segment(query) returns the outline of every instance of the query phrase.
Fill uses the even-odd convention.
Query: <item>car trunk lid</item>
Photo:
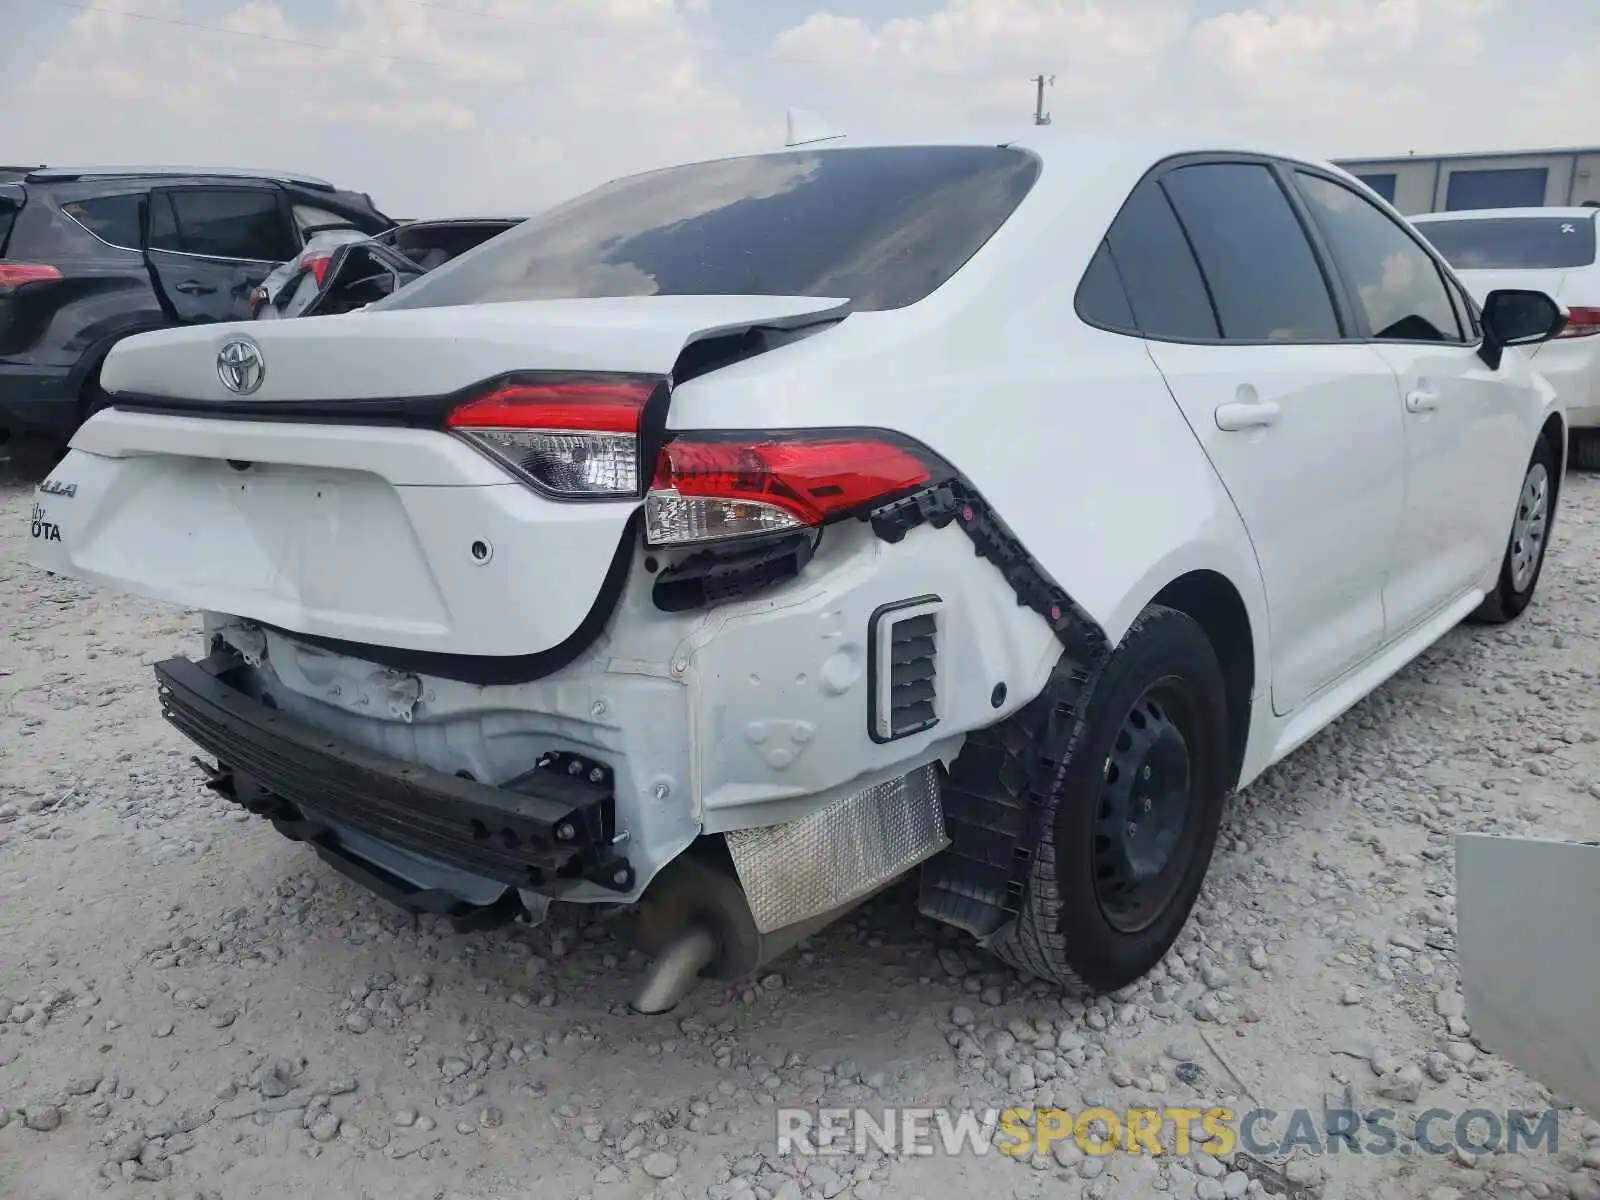
[[[417,653],[419,663],[460,678],[503,678],[505,667],[533,678],[582,650],[602,627],[631,559],[635,496],[570,502],[543,493],[444,424],[450,408],[495,378],[526,371],[668,377],[687,346],[760,328],[792,328],[843,316],[841,300],[754,297],[646,297],[516,303],[180,329],[129,339],[114,349],[101,376],[114,404],[85,424],[35,500],[33,558],[43,568],[176,604],[239,616],[349,649],[381,647]],[[229,390],[218,356],[240,341],[260,352],[248,395]]]

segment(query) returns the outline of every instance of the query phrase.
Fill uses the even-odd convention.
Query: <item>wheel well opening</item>
[[[1540,436],[1549,445],[1556,463],[1560,466],[1566,462],[1566,433],[1563,421],[1559,414],[1551,413],[1541,430]],[[1563,472],[1558,470],[1553,481],[1554,501],[1559,500],[1563,478]],[[1552,502],[1552,517],[1555,511],[1555,506]]]
[[[1201,625],[1216,653],[1223,672],[1231,737],[1230,787],[1236,785],[1242,768],[1250,725],[1252,696],[1256,677],[1252,631],[1244,603],[1231,582],[1217,572],[1194,571],[1171,582],[1154,598],[1153,603],[1181,611]]]

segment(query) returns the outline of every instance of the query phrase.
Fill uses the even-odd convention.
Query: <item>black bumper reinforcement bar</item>
[[[398,883],[382,869],[362,862],[339,842],[336,826],[353,830],[441,864],[517,887],[558,895],[582,879],[620,893],[633,888],[634,868],[613,850],[614,804],[611,770],[568,755],[548,754],[537,769],[498,787],[385,755],[318,729],[257,699],[240,686],[246,667],[236,655],[222,650],[198,662],[179,656],[155,665],[163,716],[218,762],[208,781],[212,789],[273,822],[286,836],[309,843],[328,861],[356,879]],[[434,907],[421,893],[404,902],[404,887],[373,888],[410,908]]]

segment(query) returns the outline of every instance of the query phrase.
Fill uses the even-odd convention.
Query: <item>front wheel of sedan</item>
[[[1061,985],[1080,983],[1099,993],[1123,987],[1150,971],[1171,948],[1196,902],[1213,853],[1228,789],[1229,721],[1223,673],[1211,643],[1198,623],[1180,611],[1154,605],[1141,614],[1102,670],[1092,677],[1069,676],[1063,696],[1046,695],[1047,715],[1032,737],[1031,788],[1042,804],[1042,821],[1020,913],[989,947],[1017,969]]]
[[[1473,615],[1475,619],[1488,623],[1505,623],[1518,617],[1529,605],[1541,574],[1553,518],[1559,466],[1549,443],[1541,437],[1526,470],[1518,496],[1510,535],[1495,589]]]

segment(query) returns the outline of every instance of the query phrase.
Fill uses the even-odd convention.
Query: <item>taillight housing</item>
[[[10,289],[28,284],[58,282],[62,279],[61,270],[51,265],[8,261],[0,261],[0,289]]]
[[[661,397],[654,409],[664,412],[665,380],[656,376],[529,373],[504,377],[453,408],[446,417],[446,426],[552,498],[567,500],[614,500],[640,497],[646,477],[646,430],[660,421],[652,419],[652,400]]]
[[[302,265],[311,271],[319,289],[324,285],[333,256],[332,251],[320,251],[302,258]]]
[[[644,500],[646,542],[655,547],[688,546],[731,539],[814,529],[951,477],[949,469],[928,451],[890,433],[869,429],[666,433],[664,426],[670,385],[664,377],[649,375],[525,372],[496,379],[460,399],[446,414],[445,426],[548,497],[560,500]]]
[[[685,545],[817,527],[938,481],[948,474],[931,456],[893,436],[870,430],[810,430],[762,434],[686,433],[673,436],[663,445],[645,503],[646,540],[653,546]]]
[[[1558,340],[1600,335],[1600,307],[1571,306],[1568,311],[1569,318],[1566,326],[1558,336]]]

